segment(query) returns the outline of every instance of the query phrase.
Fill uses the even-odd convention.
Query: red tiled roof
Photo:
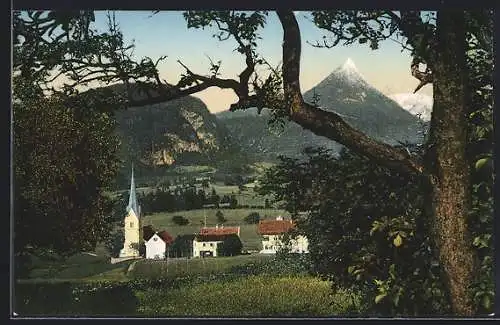
[[[206,235],[201,235],[201,234],[196,236],[195,239],[197,242],[201,242],[220,241],[224,241],[225,238],[232,236],[237,236],[237,238],[239,238],[237,234],[231,233],[233,234],[229,234],[213,235],[214,234]]]
[[[287,232],[293,228],[294,226],[293,222],[290,220],[260,220],[258,226],[258,233],[262,235],[276,235],[281,234]]]
[[[239,227],[217,227],[219,228],[213,227],[204,227],[200,229],[199,234],[202,235],[216,235],[220,236],[221,235],[225,235],[234,234],[239,235]]]
[[[163,230],[163,231],[157,233],[157,234],[167,245],[173,242],[174,240],[174,239],[167,231]]]

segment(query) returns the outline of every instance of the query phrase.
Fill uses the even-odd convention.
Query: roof
[[[156,233],[166,244],[169,244],[173,242],[174,241],[173,237],[166,231],[164,230]]]
[[[290,220],[260,220],[258,226],[258,233],[262,235],[276,235],[285,233],[294,228],[294,223]]]
[[[136,191],[135,185],[134,174],[133,166],[132,164],[131,176],[131,180],[129,194],[129,201],[125,211],[129,212],[131,210],[134,212],[137,217],[140,217],[141,212],[140,210],[140,206],[138,205]]]
[[[240,227],[204,227],[200,229],[199,234],[202,235],[224,235],[235,234],[239,236],[240,231]]]
[[[226,238],[231,236],[235,236],[238,238],[240,237],[236,234],[232,233],[231,234],[227,234],[215,235],[211,234],[207,235],[200,234],[195,236],[194,240],[198,241],[199,242],[221,241],[222,241]]]

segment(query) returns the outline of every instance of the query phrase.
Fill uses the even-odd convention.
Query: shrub
[[[219,209],[216,213],[217,222],[219,223],[223,223],[227,221],[227,219],[225,218],[223,213],[222,213]]]
[[[182,226],[187,225],[189,224],[189,220],[183,216],[177,215],[176,215],[172,217],[172,221],[177,225]]]
[[[260,219],[260,216],[258,212],[252,212],[244,218],[244,221],[249,224],[255,224],[259,223]]]
[[[243,246],[239,236],[238,236],[234,234],[233,235],[229,235],[224,238],[223,242],[218,245],[217,250],[217,255],[220,256],[233,256],[240,255]]]

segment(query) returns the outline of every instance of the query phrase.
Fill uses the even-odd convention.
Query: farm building
[[[266,254],[274,254],[281,248],[285,247],[285,243],[283,241],[283,236],[294,228],[293,220],[285,220],[281,217],[277,217],[276,220],[261,220],[258,225],[258,232],[262,237],[262,249],[259,253]],[[292,253],[308,253],[308,239],[304,236],[300,235],[290,239],[289,248]]]
[[[167,249],[170,244],[174,241],[173,237],[166,231],[161,231],[153,234],[149,239],[145,241],[146,251],[146,259],[162,259],[166,257]]]

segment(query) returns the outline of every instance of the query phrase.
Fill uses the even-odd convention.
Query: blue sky
[[[197,30],[188,28],[181,11],[167,11],[152,15],[150,11],[116,11],[116,19],[127,41],[134,41],[136,47],[134,52],[137,58],[148,56],[154,60],[163,55],[169,56],[160,66],[160,76],[170,82],[176,82],[184,70],[177,62],[178,58],[194,72],[202,74],[208,73],[209,63],[207,55],[215,61],[222,60],[221,74],[226,78],[235,78],[244,67],[244,57],[235,51],[236,43],[231,39],[221,42],[212,37],[216,29]],[[317,49],[306,43],[321,39],[326,32],[317,28],[305,16],[306,12],[297,12],[297,18],[300,26],[303,45],[301,63],[301,84],[303,92],[309,90],[350,57],[368,82],[385,94],[412,92],[419,82],[410,75],[410,57],[408,52],[401,52],[401,45],[392,41],[382,42],[378,50],[373,51],[366,44],[345,46],[339,45],[332,49]],[[262,38],[258,43],[258,52],[271,64],[276,65],[281,59],[282,28],[275,13],[270,11],[265,28],[259,33]],[[215,112],[227,109],[237,99],[231,90],[223,90],[213,87],[195,95],[205,102],[210,111]],[[96,28],[100,30],[105,29],[107,20],[105,11],[97,11],[96,16]],[[430,86],[425,86],[421,93],[431,94],[432,90]]]

